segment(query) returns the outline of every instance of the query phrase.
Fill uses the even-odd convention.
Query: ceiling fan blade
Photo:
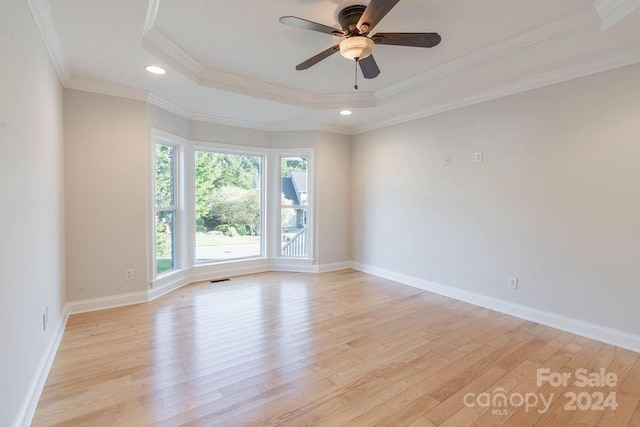
[[[371,1],[358,22],[357,27],[361,32],[367,33],[375,27],[400,0],[371,0]],[[367,27],[363,28],[366,23]]]
[[[380,74],[380,70],[373,56],[374,55],[370,55],[363,59],[358,61],[364,77],[367,79],[372,79],[376,77]]]
[[[296,70],[305,70],[311,67],[316,64],[332,55],[340,50],[339,45],[336,45],[312,57],[296,66]]]
[[[437,33],[378,33],[370,38],[377,44],[405,46],[430,48],[438,45],[441,40],[441,36]]]
[[[280,18],[280,22],[285,25],[291,26],[304,29],[323,33],[331,35],[335,35],[341,37],[345,36],[343,31],[311,21],[296,17],[292,16],[285,16]]]

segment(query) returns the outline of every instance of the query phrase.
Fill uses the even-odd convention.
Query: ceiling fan
[[[342,42],[312,57],[296,66],[296,70],[306,70],[339,51],[344,58],[357,61],[365,78],[370,79],[377,77],[380,73],[380,69],[372,55],[374,44],[430,48],[439,44],[442,38],[436,33],[379,33],[369,36],[369,34],[374,28],[400,0],[371,0],[369,6],[356,5],[347,7],[340,11],[338,18],[342,30],[293,16],[286,16],[279,18],[282,24],[319,32],[343,38]]]

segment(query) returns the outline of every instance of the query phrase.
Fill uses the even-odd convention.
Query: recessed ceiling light
[[[343,110],[339,113],[344,116],[348,116],[352,114],[352,111],[348,110]]]
[[[144,68],[149,72],[155,74],[161,75],[166,73],[166,71],[164,68],[154,65],[148,65]]]

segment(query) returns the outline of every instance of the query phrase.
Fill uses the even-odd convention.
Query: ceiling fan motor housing
[[[340,12],[338,16],[338,20],[342,28],[347,34],[349,36],[356,36],[360,34],[357,25],[360,19],[366,8],[366,6],[358,5],[350,6],[345,8]]]

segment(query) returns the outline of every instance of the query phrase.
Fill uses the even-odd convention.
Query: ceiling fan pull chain
[[[357,74],[358,68],[358,64],[359,58],[355,58],[355,82],[354,89],[357,90],[358,90],[358,81],[357,83],[358,77],[358,72]]]

